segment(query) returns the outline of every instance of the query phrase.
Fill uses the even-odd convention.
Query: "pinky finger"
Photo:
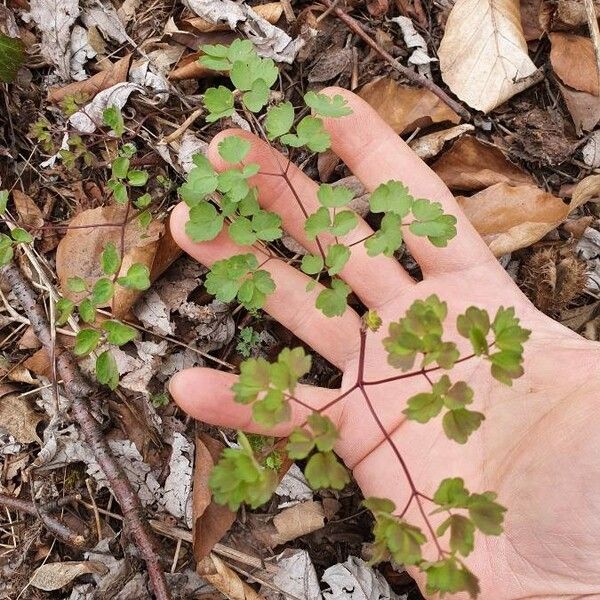
[[[291,417],[289,421],[280,424],[273,428],[267,428],[255,423],[252,418],[252,407],[235,402],[231,387],[238,381],[238,376],[208,368],[191,368],[178,373],[170,380],[169,389],[176,403],[187,413],[194,418],[213,425],[243,430],[247,432],[282,437],[289,435],[294,428],[302,425],[308,415],[331,402],[340,395],[340,390],[323,388],[306,385],[297,385],[295,395],[297,401],[291,400]],[[341,402],[327,410],[327,414],[337,425],[341,408]]]

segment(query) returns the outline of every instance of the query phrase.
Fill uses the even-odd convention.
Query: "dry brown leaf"
[[[208,480],[213,467],[218,460],[224,445],[219,441],[205,434],[201,434],[196,437],[196,449],[194,465],[193,500],[193,523],[192,528],[194,555],[198,562],[207,557],[215,544],[219,542],[235,521],[236,513],[226,507],[213,502],[208,484]]]
[[[361,88],[359,95],[374,108],[385,121],[399,134],[407,134],[418,128],[426,127],[434,123],[449,122],[456,124],[460,123],[460,117],[433,93],[423,88],[419,88],[402,85],[390,78],[381,78],[367,84]]]
[[[521,20],[524,36],[526,41],[531,41],[540,39],[544,32],[540,22],[540,11],[543,3],[542,0],[521,0],[520,5]]]
[[[432,158],[441,152],[445,143],[462,135],[466,132],[475,130],[474,126],[470,124],[464,124],[432,133],[418,138],[409,143],[412,150],[423,160]]]
[[[451,190],[470,191],[478,191],[498,183],[507,183],[513,185],[530,185],[535,183],[531,176],[509,161],[498,148],[483,143],[473,136],[465,136],[460,139],[432,165],[432,168]]]
[[[560,199],[532,185],[512,186],[506,183],[498,183],[470,197],[457,197],[460,206],[495,255],[499,256],[528,246],[539,240],[547,233],[562,223],[571,211],[585,201],[585,196],[579,197],[577,201],[566,204]]]
[[[76,276],[82,277],[91,287],[97,279],[103,276],[100,261],[100,256],[106,244],[111,241],[117,248],[121,247],[121,227],[96,226],[111,223],[121,223],[125,217],[127,208],[115,204],[81,212],[71,220],[70,227],[80,227],[84,225],[96,225],[95,227],[71,228],[58,245],[56,257],[56,267],[63,294],[69,298],[78,301],[83,297],[68,290],[67,282],[69,278]],[[123,259],[120,274],[124,275],[133,263],[142,263],[151,269],[158,246],[158,240],[164,229],[164,224],[157,221],[152,222],[146,231],[141,228],[136,218],[131,218],[125,228]],[[116,286],[112,307],[114,316],[121,318],[125,316],[142,293],[138,291]],[[129,216],[134,217],[136,212],[130,211]]]
[[[273,524],[277,530],[272,537],[270,545],[275,546],[280,545],[312,532],[320,529],[324,526],[325,518],[322,504],[315,501],[309,501],[294,505],[283,510],[273,518]]]
[[[61,87],[51,88],[48,93],[48,99],[50,102],[57,103],[61,102],[65,97],[76,94],[83,94],[90,101],[98,92],[109,88],[118,83],[126,81],[130,63],[131,55],[127,55],[116,62],[109,68],[99,72],[89,78],[82,81],[77,81]]]
[[[35,411],[28,398],[22,397],[16,394],[10,394],[3,397],[0,401],[0,427],[8,432],[19,442],[26,444],[34,442],[42,443],[36,431],[36,427],[43,419],[43,415]]]
[[[586,92],[595,96],[599,95],[599,81],[594,48],[590,38],[564,33],[556,32],[550,34],[551,46],[550,59],[554,72],[564,84],[580,92]]]
[[[562,85],[558,82],[559,88],[574,123],[578,136],[583,131],[589,131],[593,129],[600,120],[600,97],[587,93],[577,91]]]
[[[156,281],[173,263],[178,258],[183,254],[183,250],[177,244],[171,234],[170,227],[167,225],[164,230],[164,233],[159,242],[152,266],[150,277],[152,281]]]
[[[598,199],[600,196],[600,175],[591,175],[586,177],[577,184],[571,196],[571,202],[576,208],[595,198]]]
[[[559,0],[555,3],[549,3],[552,12],[548,19],[548,27],[555,31],[558,30],[574,30],[583,25],[587,25],[587,19],[585,3],[580,0]],[[600,4],[598,0],[594,0],[594,6],[597,17],[600,18]]]
[[[48,563],[44,564],[37,568],[32,577],[29,584],[41,590],[48,591],[59,590],[70,583],[79,576],[92,573],[102,575],[108,573],[108,568],[104,563],[97,561],[74,561],[72,562]]]
[[[37,228],[43,226],[44,220],[42,212],[31,197],[17,189],[13,189],[12,196],[19,219],[19,224],[22,225]]]
[[[518,0],[457,0],[450,13],[438,52],[442,77],[453,93],[470,106],[487,113],[513,96],[535,83],[536,66],[529,57],[521,23]]]
[[[181,59],[169,74],[167,79],[174,80],[181,80],[194,79],[204,77],[214,76],[216,72],[200,65],[197,59],[201,56],[201,52],[196,52],[183,57]]]
[[[199,561],[196,569],[198,574],[220,592],[230,600],[266,600],[263,596],[259,594],[247,584],[230,568],[218,557],[214,554],[210,554],[209,556]]]
[[[283,7],[281,2],[273,2],[265,4],[257,5],[252,7],[254,11],[270,23],[273,24],[277,23],[283,14]],[[193,18],[185,19],[185,22],[200,32],[205,33],[219,31],[226,31],[230,29],[227,23],[220,23],[214,24],[200,17],[195,17]]]

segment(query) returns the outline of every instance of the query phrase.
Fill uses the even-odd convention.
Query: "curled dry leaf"
[[[296,598],[300,600],[323,600],[315,568],[307,551],[303,550],[287,548],[275,558],[277,571],[274,575],[271,583],[277,590],[281,590],[281,594],[266,586],[261,586],[261,591],[268,600],[286,600],[290,598]]]
[[[594,131],[582,149],[582,153],[585,164],[592,168],[596,168],[600,166],[600,131]]]
[[[272,24],[277,23],[281,17],[283,12],[283,7],[281,2],[272,2],[255,6],[252,8],[257,14]],[[227,23],[217,23],[211,22],[201,17],[192,17],[184,21],[200,32],[205,33],[217,31],[226,31],[230,29]]]
[[[272,547],[280,545],[312,532],[320,529],[324,526],[325,518],[322,503],[314,501],[310,501],[300,503],[288,508],[284,509],[273,518],[273,525],[275,529],[268,539],[268,545]]]
[[[432,165],[432,168],[451,190],[472,191],[478,191],[498,183],[505,183],[513,185],[531,185],[535,183],[531,176],[507,159],[500,149],[482,142],[472,136],[465,136],[460,139]]]
[[[48,563],[44,564],[37,568],[28,584],[45,591],[52,591],[61,589],[78,577],[85,574],[92,574],[105,575],[109,570],[107,566],[98,561],[74,561],[70,562]]]
[[[380,78],[369,83],[361,88],[359,95],[374,108],[387,123],[399,134],[408,134],[418,128],[426,127],[434,123],[449,122],[456,124],[460,123],[460,117],[433,93],[426,89],[402,85],[390,78]]]
[[[42,55],[52,64],[56,66],[57,73],[61,79],[67,80],[70,76],[70,52],[68,51],[70,39],[70,30],[80,13],[79,0],[31,0],[30,7],[30,16],[42,33],[41,50]]]
[[[172,81],[194,79],[205,77],[210,77],[215,75],[215,71],[203,67],[198,61],[201,54],[200,52],[196,52],[181,58],[167,77]]]
[[[475,130],[474,126],[470,124],[464,124],[432,133],[413,140],[409,144],[412,150],[422,159],[427,159],[432,158],[441,152],[445,143],[462,135],[466,132]]]
[[[571,203],[576,206],[580,206],[591,200],[600,198],[600,175],[590,175],[579,182],[574,189],[571,196]]]
[[[572,31],[588,23],[585,3],[580,0],[559,0],[555,3],[551,3],[549,7],[542,11],[545,17],[545,23],[548,28],[554,31],[559,30],[568,30]],[[594,0],[593,4],[597,17],[600,18],[600,4],[598,0]]]
[[[567,205],[560,199],[532,185],[511,186],[507,183],[498,183],[470,197],[458,197],[457,201],[464,212],[497,257],[531,245],[563,222],[570,212],[586,201],[584,196],[580,196]]]
[[[443,80],[458,97],[472,107],[487,113],[516,94],[526,89],[535,82],[536,67],[529,57],[520,19],[519,1],[515,0],[457,0],[450,13],[438,52]]]
[[[67,280],[75,276],[81,277],[91,286],[102,276],[100,256],[106,244],[111,241],[117,248],[121,248],[121,226],[109,227],[101,225],[123,223],[127,209],[117,204],[84,211],[72,219],[70,227],[80,227],[69,229],[57,248],[56,267],[63,294],[69,298],[77,301],[81,299],[81,295],[68,291]],[[133,263],[142,263],[151,269],[157,252],[159,238],[164,229],[164,224],[154,220],[146,230],[141,228],[134,211],[130,211],[128,223],[125,227],[123,259],[120,274],[124,275]],[[113,299],[113,314],[119,318],[125,316],[142,293],[138,291],[117,286]]]
[[[48,101],[55,103],[60,103],[65,97],[77,94],[83,94],[86,98],[90,100],[100,92],[122,82],[126,81],[130,63],[131,55],[127,55],[111,65],[110,67],[97,73],[91,77],[82,81],[77,81],[62,87],[51,88],[48,93]]]
[[[586,92],[595,96],[599,96],[599,78],[594,49],[591,39],[584,37],[560,32],[550,33],[551,46],[550,59],[554,72],[564,84],[580,92]]]
[[[558,85],[568,110],[574,123],[577,134],[580,135],[582,131],[589,131],[593,129],[600,120],[600,96],[574,90],[558,82]]]
[[[408,63],[416,66],[419,73],[431,78],[431,70],[430,63],[438,60],[429,56],[426,42],[422,35],[417,32],[411,19],[404,16],[400,16],[390,20],[398,24],[402,33],[406,47],[413,51],[408,59]]]
[[[230,510],[225,506],[213,503],[208,483],[211,471],[217,461],[224,446],[221,442],[201,432],[196,438],[195,464],[192,499],[193,511],[193,523],[192,527],[194,556],[198,562],[206,559],[208,566],[211,560],[207,558],[215,544],[220,541],[235,521],[236,513]]]
[[[230,600],[266,600],[246,583],[216,555],[212,554],[198,562],[197,569],[198,574],[226,597]]]
[[[28,398],[22,397],[16,394],[4,395],[0,401],[0,428],[8,432],[19,442],[25,444],[35,442],[42,443],[37,433],[36,429],[38,425],[43,419],[43,415],[35,411]]]

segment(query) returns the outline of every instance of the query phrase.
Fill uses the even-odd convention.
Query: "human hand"
[[[460,210],[444,184],[362,100],[345,90],[331,89],[325,93],[344,95],[353,111],[351,116],[325,120],[334,151],[370,191],[389,179],[401,180],[414,196],[441,202],[446,212],[456,215],[458,235],[444,248],[436,248],[424,239],[405,234],[406,242],[422,269],[424,280],[416,284],[393,257],[368,257],[361,243],[355,246],[341,275],[367,307],[374,309],[384,321],[380,330],[367,336],[363,380],[374,381],[398,374],[389,364],[381,341],[387,334],[388,324],[401,318],[413,301],[436,294],[448,304],[447,337],[456,341],[462,354],[470,353],[451,323],[472,304],[494,314],[499,306],[513,306],[523,325],[533,331],[525,350],[525,374],[508,388],[490,377],[489,366],[476,358],[456,365],[451,375],[466,381],[476,392],[473,407],[487,417],[465,447],[447,439],[437,418],[423,425],[407,419],[402,412],[408,398],[428,388],[425,379],[414,378],[368,387],[372,405],[394,445],[400,450],[416,487],[429,497],[445,477],[461,477],[472,491],[494,490],[507,510],[503,536],[479,540],[466,563],[479,578],[483,600],[600,596],[600,437],[600,413],[593,406],[600,393],[600,346],[581,338],[536,310],[509,278]],[[413,493],[391,447],[355,385],[359,372],[360,317],[349,308],[342,317],[326,318],[314,305],[320,286],[306,293],[307,276],[282,261],[271,260],[263,267],[270,272],[278,288],[267,300],[264,309],[344,373],[340,391],[299,385],[295,396],[316,410],[346,391],[354,389],[327,412],[341,434],[335,450],[352,471],[365,495],[392,499],[398,507],[404,507]],[[234,374],[197,367],[175,375],[170,387],[174,399],[189,415],[216,425],[283,436],[304,421],[310,410],[294,403],[292,420],[267,432],[252,422],[250,407],[233,403]],[[283,178],[259,173],[251,182],[258,187],[261,206],[281,215],[285,229],[306,248],[315,252],[315,244],[306,239],[303,227],[305,216]],[[187,252],[205,265],[238,253],[253,251],[262,263],[267,256],[254,249],[239,249],[223,230],[215,240],[196,245],[186,236],[187,207],[181,203],[172,213],[171,226],[174,239]],[[228,167],[217,153],[217,143],[232,132],[253,142],[248,159],[260,165],[263,173],[279,172],[288,161],[252,135],[237,130],[224,132],[212,141],[208,156],[218,171]],[[317,210],[316,185],[292,164],[287,175],[308,213]],[[343,241],[348,244],[366,237],[372,231],[363,221]],[[413,501],[406,516],[410,522],[421,525],[419,503]],[[423,589],[422,575],[413,573]]]

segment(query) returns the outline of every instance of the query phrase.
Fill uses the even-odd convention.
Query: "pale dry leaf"
[[[291,503],[283,503],[278,506],[280,508],[299,502],[313,499],[313,491],[310,487],[301,469],[294,463],[285,474],[279,483],[275,491],[278,496],[286,497],[290,499]]]
[[[165,381],[169,379],[178,372],[182,370],[199,366],[204,366],[204,362],[201,356],[189,347],[183,350],[174,352],[164,359],[160,365],[156,377],[161,381]]]
[[[226,597],[230,600],[265,600],[263,596],[258,593],[251,587],[247,584],[229,567],[218,557],[213,554],[211,554],[198,562],[197,569],[198,574]]]
[[[408,63],[416,66],[419,73],[431,79],[431,70],[430,63],[438,60],[429,56],[426,42],[422,35],[417,32],[411,19],[405,16],[400,16],[390,20],[397,23],[401,30],[406,47],[413,50],[408,59]]]
[[[358,557],[350,556],[347,561],[328,567],[321,578],[330,588],[323,593],[324,600],[407,600],[407,595],[399,596],[392,590],[384,577],[365,562]]]
[[[121,44],[123,44],[129,41],[129,37],[126,32],[123,23],[114,7],[108,2],[102,2],[99,0],[88,0],[85,4],[81,16],[82,20],[87,27],[96,27],[107,40],[113,40]]]
[[[431,167],[451,190],[470,191],[478,191],[499,183],[507,183],[513,185],[531,185],[535,183],[530,175],[508,160],[501,150],[496,147],[482,142],[472,136],[464,136],[453,144]]]
[[[29,584],[44,591],[52,591],[61,589],[78,577],[85,574],[94,574],[103,575],[107,573],[108,569],[103,563],[96,561],[65,561],[67,562],[49,563],[44,564],[37,568],[30,579]]]
[[[526,89],[535,82],[536,66],[529,57],[526,43],[521,25],[518,0],[457,0],[450,13],[438,52],[442,77],[453,93],[473,108],[487,113],[518,93]]]
[[[578,242],[576,248],[577,254],[587,261],[588,267],[586,289],[593,294],[600,294],[600,231],[588,226]]]
[[[121,248],[121,227],[100,227],[96,227],[69,229],[57,247],[56,267],[63,294],[78,302],[83,296],[69,291],[67,283],[69,278],[76,276],[82,277],[91,287],[102,275],[100,256],[106,244],[111,241],[117,248]],[[125,228],[123,260],[119,274],[124,275],[133,263],[141,263],[151,268],[157,251],[158,240],[164,228],[163,224],[154,220],[145,231],[141,226],[131,210],[128,215],[132,218]],[[115,204],[83,211],[71,220],[71,226],[94,225],[111,223],[120,224],[125,217],[126,207]],[[116,286],[113,302],[113,314],[121,317],[127,314],[137,299],[141,296],[141,292]]]
[[[600,166],[600,131],[595,131],[590,136],[588,140],[582,149],[583,160],[585,164],[592,168],[596,168]]]
[[[194,167],[193,158],[194,155],[199,154],[205,155],[208,149],[208,143],[198,138],[191,131],[186,131],[183,135],[181,139],[178,154],[177,161],[185,173],[188,173]]]
[[[27,397],[23,397],[16,394],[10,394],[0,398],[0,428],[6,431],[18,442],[26,444],[34,442],[42,443],[36,431],[37,426],[43,419],[43,415],[35,411],[31,403]]]
[[[40,228],[44,223],[43,213],[30,196],[15,188],[12,192],[12,196],[19,219],[19,223],[22,225],[35,228]]]
[[[95,50],[89,43],[87,30],[79,25],[75,25],[72,30],[70,43],[72,52],[70,64],[71,72],[71,78],[77,81],[85,80],[88,76],[84,67],[86,63],[89,59],[94,58],[97,54]]]
[[[438,155],[442,150],[446,142],[461,136],[468,131],[472,131],[476,128],[470,124],[462,124],[426,135],[420,137],[411,141],[409,144],[411,148],[420,158],[424,160],[432,158]]]
[[[558,82],[558,86],[560,90],[568,110],[572,118],[578,136],[584,131],[590,131],[597,125],[600,120],[600,96],[574,90]]]
[[[577,207],[576,203],[566,204],[559,198],[532,185],[512,186],[506,183],[498,183],[470,197],[458,197],[457,202],[496,256],[500,256],[531,245],[563,222],[571,211]]]
[[[103,122],[103,112],[108,107],[115,106],[120,109],[124,107],[130,95],[134,92],[144,93],[144,89],[140,86],[129,82],[122,82],[114,85],[97,93],[93,100],[69,118],[69,122],[74,128],[80,132],[89,134],[94,132],[98,126],[102,126]]]
[[[254,11],[269,22],[269,23],[274,24],[281,18],[283,11],[283,7],[281,2],[272,2],[259,5],[253,7]],[[230,29],[229,23],[215,23],[201,17],[195,17],[193,18],[185,19],[185,22],[199,31],[203,33],[207,33],[217,31],[225,31]]]
[[[175,324],[170,321],[170,310],[160,297],[156,290],[150,289],[144,295],[139,302],[136,303],[133,309],[135,315],[145,327],[154,332],[164,335],[173,335],[175,331]]]
[[[195,445],[194,473],[192,503],[193,507],[193,523],[192,528],[194,557],[198,561],[206,558],[216,543],[220,541],[230,528],[236,519],[236,513],[230,510],[225,506],[213,502],[208,481],[213,468],[218,461],[224,447],[223,443],[203,433],[196,436]]]
[[[270,546],[278,546],[302,536],[311,533],[320,529],[324,526],[325,518],[322,504],[315,501],[306,501],[284,509],[273,518],[273,524],[276,529],[269,543]]]
[[[286,600],[290,597],[300,600],[322,600],[321,590],[314,566],[307,551],[296,549],[285,549],[276,559],[277,571],[271,581],[272,585],[283,593],[280,593],[267,586],[262,586],[261,592],[267,600]]]
[[[308,81],[312,83],[317,83],[329,81],[346,71],[350,66],[352,58],[352,50],[349,48],[334,48],[329,51],[318,56],[307,76]]]
[[[194,446],[186,437],[179,433],[174,433],[170,460],[169,461],[169,474],[164,483],[160,505],[170,514],[178,519],[183,519],[188,527],[192,527],[192,478],[193,468]]]
[[[164,103],[169,97],[170,84],[164,75],[157,71],[156,67],[148,60],[142,60],[133,64],[129,73],[129,81],[154,91],[154,97]]]
[[[557,77],[566,85],[578,91],[588,93],[595,96],[599,96],[599,79],[594,48],[590,38],[560,32],[550,33],[551,47],[550,58],[553,70]]]
[[[571,203],[574,208],[578,207],[593,199],[597,200],[600,196],[600,175],[591,175],[581,180],[575,187],[571,196]]]
[[[42,33],[41,53],[50,63],[56,66],[58,76],[66,81],[70,76],[70,55],[69,48],[71,27],[75,22],[80,13],[78,0],[31,0],[30,7],[30,16]]]
[[[359,96],[371,105],[387,123],[399,134],[408,134],[418,128],[427,127],[435,123],[450,122],[456,124],[460,123],[460,117],[434,94],[425,88],[411,87],[400,84],[390,78],[381,78],[364,85],[359,92]]]
[[[98,93],[103,90],[125,81],[127,77],[131,55],[127,55],[120,59],[107,69],[99,72],[91,77],[81,81],[77,81],[61,87],[51,88],[48,93],[48,101],[55,103],[59,103],[67,96],[81,94],[90,100]]]
[[[127,25],[135,15],[141,3],[141,0],[125,0],[121,5],[117,11],[118,16],[121,22],[125,25]]]

